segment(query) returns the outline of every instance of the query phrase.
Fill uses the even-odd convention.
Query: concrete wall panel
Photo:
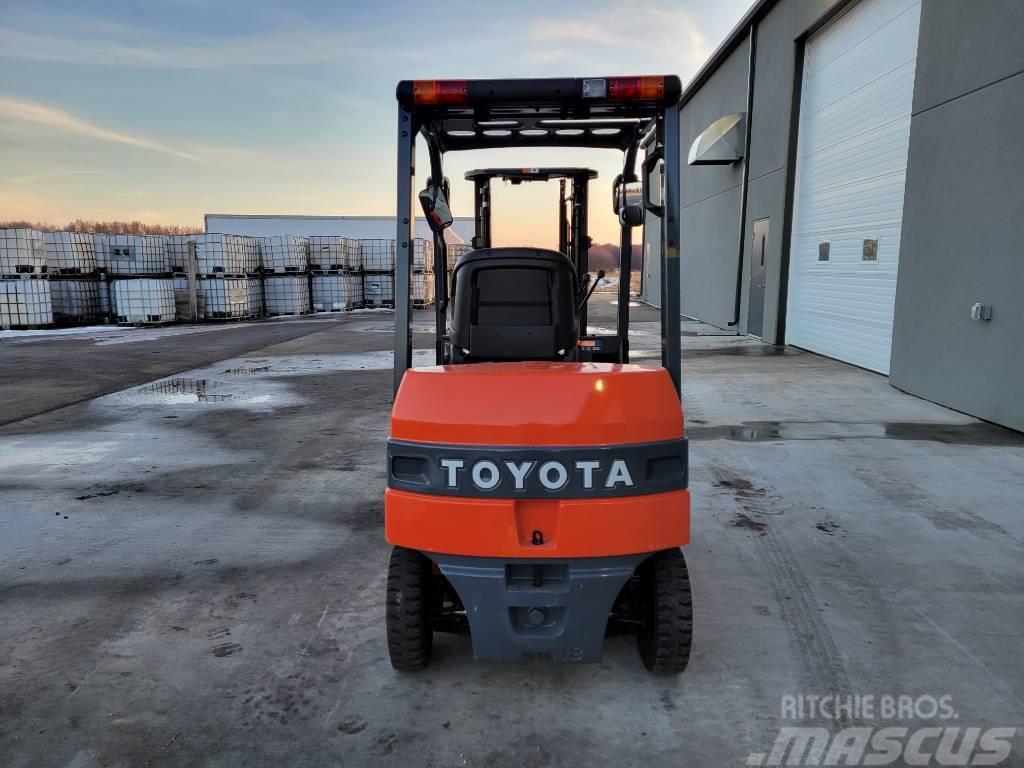
[[[1024,378],[1024,306],[1020,292],[1024,282],[1024,261],[1021,257],[1019,230],[1024,217],[1024,199],[1020,187],[1020,169],[1024,167],[1024,144],[1019,139],[1019,126],[1024,124],[1024,77],[1023,73],[913,117],[894,327],[891,383],[908,392],[991,421],[1024,430],[1024,399],[1021,395]],[[968,310],[975,301],[994,305],[991,322],[971,321]]]
[[[1024,3],[1019,0],[985,0],[978,2],[951,2],[947,0],[924,0],[921,14],[920,41],[914,102],[915,113],[998,80],[1024,71]]]
[[[693,142],[715,119],[731,113],[744,112],[746,108],[747,75],[748,67],[748,44],[744,41],[719,67],[704,86],[682,109],[680,121],[683,169],[681,198],[683,207],[699,202],[732,187],[739,185],[741,180],[741,164],[718,166],[686,166],[686,157]]]
[[[841,0],[798,0],[795,19],[794,36],[802,35],[818,22],[821,17],[832,9]]]
[[[787,159],[790,105],[792,100],[795,50],[794,35],[794,17],[797,4],[796,0],[781,0],[770,10],[757,27],[754,100],[751,122],[750,180],[784,167]]]
[[[731,321],[734,303],[735,281],[737,259],[738,213],[740,202],[740,191],[738,186],[683,209],[681,221],[681,239],[682,313],[724,328]]]
[[[725,328],[732,319],[736,275],[742,163],[718,166],[688,166],[685,158],[693,141],[716,119],[727,114],[746,111],[748,43],[744,41],[723,63],[701,90],[682,108],[680,125],[683,154],[681,174],[682,201],[681,230],[681,310],[685,314]]]

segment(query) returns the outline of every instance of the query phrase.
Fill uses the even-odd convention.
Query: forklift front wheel
[[[430,622],[431,596],[433,578],[431,561],[419,552],[401,547],[394,547],[390,559],[387,581],[386,608],[386,629],[389,654],[393,668],[401,672],[410,672],[424,669],[429,664],[432,648],[432,630]]]
[[[680,674],[687,668],[691,652],[693,616],[691,586],[683,553],[679,548],[658,552],[640,565],[640,588],[642,623],[638,633],[638,646],[643,663],[649,671],[660,674]]]

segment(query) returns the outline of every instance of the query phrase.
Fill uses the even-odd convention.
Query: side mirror
[[[624,182],[620,174],[613,183],[613,210],[618,215],[621,226],[632,227],[641,226],[644,222],[643,193],[642,182]]]
[[[663,213],[664,162],[660,152],[648,156],[643,163],[642,168],[643,179],[642,184],[642,201],[644,208],[659,216]]]
[[[429,226],[432,231],[437,233],[448,227],[453,223],[453,219],[444,190],[440,186],[432,185],[427,187],[419,193],[419,199]]]
[[[635,205],[642,205],[642,196],[643,190],[641,181],[628,182],[624,182],[620,174],[613,182],[613,209],[614,213],[619,214],[627,207]]]

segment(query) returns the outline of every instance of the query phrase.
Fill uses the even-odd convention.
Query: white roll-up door
[[[788,343],[882,373],[889,371],[901,228],[921,0],[860,0],[839,18],[806,41],[791,245],[786,339]]]

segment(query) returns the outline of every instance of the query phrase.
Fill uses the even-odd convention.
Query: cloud
[[[366,51],[358,45],[360,39],[318,28],[294,28],[261,35],[207,38],[197,37],[187,40],[163,38],[142,27],[86,21],[74,25],[74,34],[44,33],[0,26],[3,45],[0,49],[0,58],[92,65],[171,70],[193,70],[246,72],[253,70],[294,69],[297,65],[335,62],[343,57],[360,55]]]
[[[225,36],[198,33],[184,37],[175,37],[148,27],[88,19],[74,20],[59,14],[52,14],[41,30],[0,24],[0,61],[47,62],[63,65],[105,68],[147,76],[150,72],[183,74],[216,73],[250,82],[258,77],[266,91],[273,84],[278,92],[308,91],[311,98],[343,102],[355,109],[366,108],[366,102],[353,93],[352,82],[346,82],[345,73],[364,65],[380,54],[380,48],[361,36],[328,28],[307,26],[293,22],[284,28],[262,33]],[[407,56],[406,51],[394,50],[387,53],[392,61]]]
[[[592,10],[584,16],[552,17],[535,22],[528,31],[531,42],[543,46],[530,51],[530,58],[537,62],[570,62],[604,71],[610,66],[619,68],[614,74],[677,73],[685,80],[694,74],[712,53],[712,47],[692,16],[683,9],[637,7],[626,9],[620,7]]]
[[[27,174],[10,178],[7,182],[13,185],[18,185],[33,184],[42,181],[49,181],[74,177],[79,176],[90,176],[113,175],[113,171],[97,169],[89,169],[73,170],[74,169]]]
[[[0,118],[8,120],[45,126],[66,133],[104,141],[132,146],[189,160],[199,159],[195,154],[177,149],[151,139],[122,132],[107,129],[76,116],[64,110],[43,104],[0,96]]]
[[[70,135],[85,137],[105,142],[130,146],[210,166],[225,167],[256,167],[273,168],[288,167],[289,159],[246,147],[217,145],[195,142],[186,147],[172,146],[151,138],[109,129],[54,106],[8,97],[0,96],[0,130],[5,122],[41,126]],[[8,181],[14,184],[24,184],[66,176],[109,173],[101,170],[62,170],[25,175]]]

